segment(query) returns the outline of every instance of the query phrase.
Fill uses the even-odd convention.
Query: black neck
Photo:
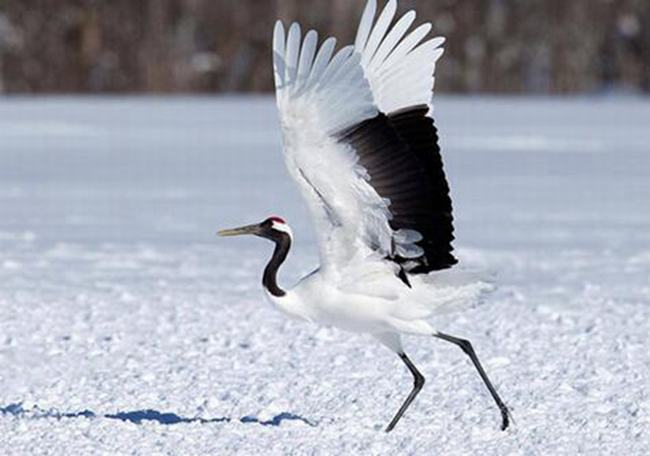
[[[270,294],[276,297],[282,297],[287,293],[277,285],[277,273],[279,268],[285,260],[289,251],[291,244],[291,239],[289,235],[283,234],[281,236],[275,237],[272,239],[275,243],[275,248],[272,256],[264,271],[263,278],[263,286],[268,290]]]

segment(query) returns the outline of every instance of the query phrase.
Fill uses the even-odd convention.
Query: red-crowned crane
[[[432,91],[436,62],[443,53],[444,38],[425,39],[431,29],[429,22],[410,30],[417,14],[411,10],[394,22],[398,3],[390,0],[376,20],[376,0],[368,0],[353,44],[334,53],[336,40],[328,37],[319,47],[317,33],[311,30],[302,37],[300,26],[293,22],[286,35],[282,22],[276,22],[273,40],[274,74],[286,164],[306,200],[317,229],[321,266],[290,289],[282,289],[277,282],[277,272],[289,253],[293,235],[288,225],[280,217],[271,217],[258,224],[219,232],[223,236],[250,234],[275,242],[274,253],[263,274],[263,286],[272,304],[290,316],[371,335],[398,355],[414,377],[414,387],[385,430],[391,432],[426,381],[402,348],[401,334],[431,336],[459,346],[470,358],[501,412],[501,430],[509,426],[509,413],[478,360],[470,342],[435,330],[425,318],[471,303],[485,288],[484,282],[456,280],[451,267],[458,262],[452,253],[453,228],[452,206],[432,114]]]

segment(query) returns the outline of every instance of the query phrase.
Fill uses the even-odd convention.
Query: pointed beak
[[[257,223],[252,225],[249,225],[231,229],[220,230],[217,234],[222,237],[226,237],[244,235],[257,235],[260,231],[260,227]]]

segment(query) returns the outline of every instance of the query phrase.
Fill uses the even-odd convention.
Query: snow
[[[650,450],[650,277],[650,102],[638,99],[554,99],[438,98],[436,115],[455,202],[458,252],[461,260],[496,273],[499,288],[482,307],[433,321],[439,330],[469,338],[516,420],[509,432],[499,432],[499,413],[467,358],[455,347],[433,339],[406,338],[407,352],[427,378],[426,387],[392,434],[381,432],[410,389],[412,380],[399,359],[367,337],[287,320],[264,301],[259,278],[272,246],[259,239],[217,239],[216,229],[254,222],[276,213],[290,222],[296,235],[296,246],[281,274],[281,283],[290,284],[317,264],[317,253],[306,209],[283,167],[275,106],[270,98],[49,98],[0,99],[0,454],[289,454],[647,454]]]

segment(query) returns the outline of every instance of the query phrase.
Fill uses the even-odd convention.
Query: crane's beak
[[[217,234],[220,236],[225,237],[244,235],[255,235],[260,233],[260,228],[259,224],[254,224],[231,229],[220,230]]]

